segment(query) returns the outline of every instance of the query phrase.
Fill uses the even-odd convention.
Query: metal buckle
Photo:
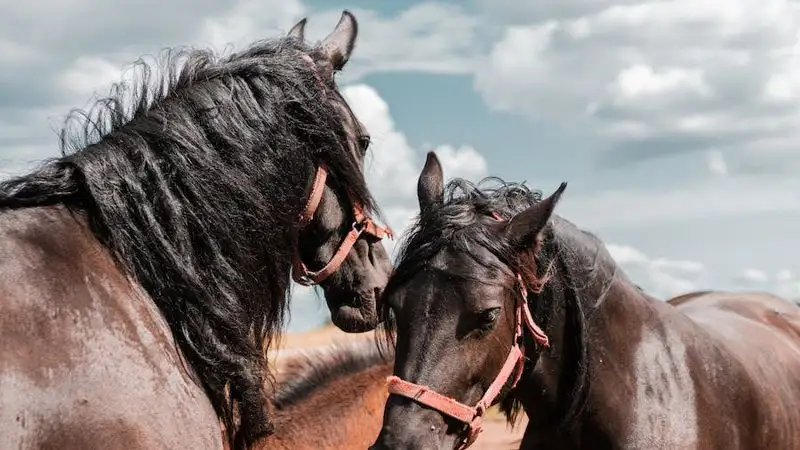
[[[297,281],[299,281],[301,285],[309,286],[318,284],[312,279],[317,275],[316,272],[308,272],[305,274],[300,274]]]
[[[351,226],[352,229],[360,234],[361,233],[363,232],[366,227],[367,221],[370,219],[364,219],[361,221],[354,221]]]

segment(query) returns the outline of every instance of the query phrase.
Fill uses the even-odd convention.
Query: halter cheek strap
[[[309,224],[313,219],[322,197],[327,178],[328,170],[325,165],[320,165],[317,169],[310,194],[303,212],[299,218],[298,228],[294,240],[293,270],[292,275],[295,282],[305,286],[310,286],[319,283],[337,271],[362,233],[371,235],[378,239],[393,238],[393,234],[390,228],[376,225],[373,220],[365,215],[362,206],[352,200],[354,221],[350,230],[341,243],[335,254],[323,268],[317,271],[310,271],[301,259],[299,249],[299,232]]]
[[[475,406],[469,406],[459,402],[454,399],[438,393],[426,386],[408,382],[396,376],[387,377],[389,393],[404,396],[416,402],[429,407],[466,424],[468,432],[457,449],[463,450],[469,447],[475,442],[482,430],[483,423],[482,419],[485,412],[492,404],[507,383],[511,381],[510,389],[514,388],[520,379],[525,362],[523,341],[525,330],[529,331],[536,342],[545,347],[549,347],[549,339],[540,327],[534,321],[527,302],[527,289],[521,276],[517,275],[519,295],[516,300],[515,311],[515,332],[513,345],[500,371],[483,396]],[[495,214],[495,218],[502,220]]]
[[[466,424],[468,428],[466,437],[458,448],[462,450],[472,445],[482,431],[483,424],[482,419],[485,412],[492,404],[507,383],[511,381],[511,390],[515,387],[521,376],[525,361],[523,342],[524,330],[528,329],[538,344],[549,347],[549,338],[533,320],[527,302],[527,292],[520,278],[520,288],[521,294],[517,301],[515,316],[515,329],[514,343],[499,373],[478,403],[472,407],[459,402],[454,399],[438,393],[426,386],[409,382],[395,376],[387,377],[389,393],[404,396],[462,422]]]

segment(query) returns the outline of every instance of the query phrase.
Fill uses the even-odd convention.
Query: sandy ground
[[[283,362],[294,355],[299,351],[327,346],[331,343],[356,339],[370,339],[374,338],[374,333],[352,334],[347,334],[332,326],[328,326],[315,330],[302,333],[287,333],[283,335],[274,350],[270,352],[270,361],[274,364],[280,379],[280,370]],[[522,416],[513,430],[507,425],[504,418],[495,409],[488,411],[484,424],[484,431],[471,449],[483,450],[506,449],[517,449],[528,419]]]

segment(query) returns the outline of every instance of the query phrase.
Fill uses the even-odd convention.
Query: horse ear
[[[307,22],[307,18],[304,18],[291,28],[287,34],[287,37],[293,38],[301,42],[305,42],[305,27]]]
[[[443,204],[444,191],[443,180],[443,173],[441,165],[435,152],[428,152],[425,164],[418,181],[417,189],[420,208],[422,213],[435,209]]]
[[[562,182],[556,191],[545,199],[535,204],[512,218],[509,222],[505,230],[505,238],[514,250],[520,250],[536,248],[539,239],[543,231],[552,215],[556,205],[567,186],[567,182]]]
[[[354,46],[358,31],[358,26],[355,18],[349,11],[345,10],[335,28],[319,45],[319,53],[329,61],[334,71],[341,70],[349,59]]]

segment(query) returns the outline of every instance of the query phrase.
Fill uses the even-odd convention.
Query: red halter
[[[380,239],[387,237],[393,238],[393,231],[389,228],[376,225],[373,220],[365,215],[361,206],[357,202],[353,202],[353,214],[355,219],[348,234],[340,244],[339,248],[329,262],[321,269],[315,272],[308,269],[301,259],[299,251],[299,232],[312,221],[321,200],[329,169],[324,165],[320,165],[317,169],[311,192],[308,199],[304,212],[300,215],[298,228],[294,242],[293,268],[292,275],[295,282],[305,286],[310,286],[319,283],[337,271],[362,233],[366,233]]]
[[[483,396],[473,408],[448,397],[440,394],[425,386],[412,383],[395,376],[387,377],[389,393],[403,396],[467,424],[468,430],[466,437],[458,448],[462,450],[472,445],[482,431],[482,418],[485,412],[493,403],[509,379],[512,379],[511,389],[515,387],[521,376],[525,359],[524,355],[523,340],[524,332],[523,323],[537,342],[545,347],[549,347],[549,338],[534,321],[527,303],[527,289],[521,276],[517,275],[518,287],[520,294],[515,301],[515,330],[514,343],[504,364],[497,376]],[[495,213],[495,218],[500,219]]]

